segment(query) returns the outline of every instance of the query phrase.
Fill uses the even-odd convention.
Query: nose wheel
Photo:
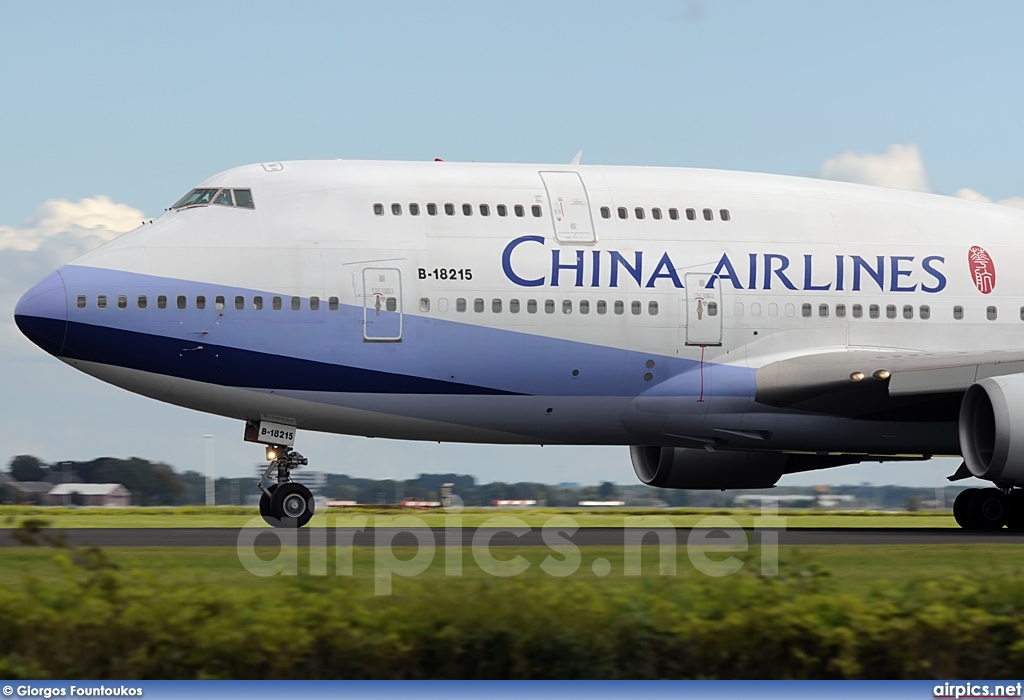
[[[261,491],[259,507],[261,516],[270,526],[280,528],[299,528],[307,525],[316,510],[313,496],[308,488],[291,480],[291,469],[308,464],[308,460],[300,454],[288,447],[275,447],[270,450],[275,456],[257,484]],[[277,483],[265,484],[275,469],[277,473]]]

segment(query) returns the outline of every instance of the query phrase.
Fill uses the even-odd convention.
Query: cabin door
[[[719,276],[708,273],[687,273],[684,277],[684,292],[686,296],[686,345],[713,346],[722,345],[722,312],[724,308],[722,304]]]
[[[400,269],[395,268],[364,268],[362,272],[364,309],[364,342],[398,342],[402,340],[403,312],[401,277]]]
[[[556,242],[562,243],[592,243],[596,241],[588,196],[580,175],[575,172],[539,172],[547,193]]]

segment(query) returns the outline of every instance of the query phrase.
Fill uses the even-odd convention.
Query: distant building
[[[64,506],[131,506],[131,492],[120,484],[67,483],[53,486],[43,498],[45,505]]]
[[[52,489],[53,484],[46,482],[22,482],[11,479],[3,481],[0,487],[5,487],[12,496],[15,503],[20,505],[33,504],[39,504],[43,503],[45,495]]]

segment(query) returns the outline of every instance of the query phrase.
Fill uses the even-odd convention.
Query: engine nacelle
[[[650,446],[630,446],[632,464],[637,476],[643,483],[660,488],[714,490],[729,489],[766,488],[774,486],[783,474],[821,469],[861,462],[862,458],[856,456],[788,454],[773,452],[741,451],[708,451],[703,449]]]
[[[1002,484],[1024,486],[1024,373],[986,378],[968,387],[961,405],[958,430],[961,452],[968,469],[974,476]]]

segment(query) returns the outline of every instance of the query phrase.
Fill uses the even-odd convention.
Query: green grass
[[[133,508],[119,509],[95,508],[35,508],[19,506],[0,506],[0,527],[18,527],[25,519],[45,519],[53,528],[145,528],[220,527],[231,528],[264,526],[256,508],[232,507]],[[466,509],[457,516],[462,527],[484,527],[494,517],[515,517],[532,527],[541,526],[554,515],[570,516],[581,527],[629,527],[631,518],[657,516],[674,527],[693,527],[709,516],[724,516],[732,518],[743,527],[756,527],[759,511],[735,509],[640,509],[632,508],[592,510],[540,508],[534,509]],[[893,527],[957,527],[950,513],[932,512],[881,513],[873,512],[822,512],[802,510],[779,510],[779,516],[786,518],[786,528],[837,527],[888,528]],[[309,527],[337,527],[340,521],[355,517],[368,517],[370,527],[379,519],[406,516],[418,518],[424,526],[445,527],[452,515],[435,511],[360,509],[330,509],[325,513],[316,513]]]

